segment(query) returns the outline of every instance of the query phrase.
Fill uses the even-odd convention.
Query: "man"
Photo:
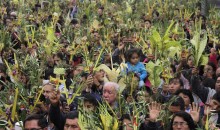
[[[34,130],[32,129],[37,130],[47,130],[48,123],[46,119],[43,115],[35,114],[29,116],[25,119],[24,124],[24,130]]]
[[[203,122],[206,122],[207,118],[207,115],[209,115],[209,122],[210,126],[215,126],[219,128],[220,128],[220,124],[219,126],[220,122],[220,93],[218,92],[214,94],[210,101],[209,105],[205,107],[204,113]]]
[[[45,99],[49,99],[49,96],[56,86],[54,85],[56,84],[48,83],[44,85],[43,88],[43,94],[45,98]]]
[[[117,98],[119,90],[119,85],[116,83],[112,82],[108,82],[104,84],[103,89],[103,94],[102,96],[105,102],[106,101],[112,108],[116,108],[117,106]]]
[[[81,130],[79,125],[78,124],[78,113],[76,112],[70,112],[66,114],[62,113],[59,106],[60,102],[59,101],[61,96],[59,91],[53,91],[49,97],[51,105],[50,107],[49,116],[51,120],[54,124],[59,130],[73,130],[71,129],[77,130]],[[85,110],[89,111],[89,110],[93,111],[98,103],[97,102],[93,102],[94,100],[91,101],[91,99],[85,99],[84,104]],[[91,96],[86,95],[83,97],[88,98]]]
[[[89,75],[86,80],[86,84],[85,87],[86,89],[82,92],[85,93],[89,93],[93,94],[96,98],[97,100],[101,100],[101,97],[103,88],[104,78],[104,74],[100,71],[95,71],[93,75]]]
[[[78,124],[78,112],[71,112],[67,114],[66,119],[64,123],[64,130],[81,130],[79,125]]]

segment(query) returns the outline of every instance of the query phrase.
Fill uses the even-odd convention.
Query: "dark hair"
[[[73,19],[71,22],[71,24],[76,25],[74,24],[78,24],[78,20],[77,19]]]
[[[125,119],[127,119],[131,121],[131,118],[129,114],[123,114],[121,118],[121,122],[122,121]]]
[[[183,82],[180,78],[176,77],[173,78],[172,77],[169,81],[169,84],[175,80],[178,80],[180,84],[180,86],[184,87],[182,86],[184,86]]]
[[[62,106],[64,106],[64,103],[67,103],[66,95],[65,94],[61,94],[60,97],[60,101]]]
[[[64,55],[60,52],[59,52],[53,56],[55,57],[56,56],[62,60],[64,59]]]
[[[181,97],[177,96],[174,96],[170,99],[173,100],[171,99],[175,100],[171,103],[171,106],[179,106],[181,111],[184,111],[185,109],[184,101]]]
[[[193,99],[192,92],[190,90],[184,89],[180,89],[176,91],[175,95],[179,95],[181,93],[188,96],[190,100],[190,103],[193,103],[194,101],[194,97]]]
[[[141,53],[140,55],[140,50],[136,48],[135,48],[128,50],[126,54],[126,59],[129,63],[130,61],[130,60],[133,54],[136,53],[140,58]]]
[[[98,106],[98,102],[95,97],[91,94],[85,94],[83,95],[84,99],[84,102],[88,102],[94,105],[94,106]]]
[[[173,65],[170,65],[171,69],[172,69],[173,73],[176,73],[176,69],[175,65],[171,64]]]
[[[149,22],[151,25],[152,21],[148,19],[147,19],[145,19],[144,22]]]
[[[217,101],[220,102],[220,92],[218,92],[214,94],[212,98],[212,99]]]
[[[42,128],[46,128],[48,125],[47,119],[42,115],[40,114],[31,114],[33,115],[29,115],[24,121],[24,126],[25,128],[25,123],[28,121],[37,120],[38,122],[38,126],[40,126]]]
[[[131,121],[131,118],[129,114],[123,114],[121,118],[120,119],[122,123],[120,127],[119,126],[119,130],[123,130],[123,120],[126,119],[130,121]]]
[[[78,118],[78,112],[77,111],[73,111],[71,112],[70,112],[66,114],[66,118],[64,124],[66,123],[66,119],[74,119]]]
[[[98,9],[104,10],[104,7],[102,6],[101,5]]]
[[[211,66],[213,70],[214,73],[216,70],[216,65],[212,62],[208,62],[207,65]]]
[[[151,13],[153,14],[151,15],[156,14],[157,17],[161,16],[160,15],[158,11],[156,10],[155,10]]]
[[[173,126],[172,128],[174,120],[175,117],[179,117],[183,118],[184,121],[186,121],[188,126],[190,130],[195,130],[196,128],[196,124],[195,126],[194,122],[192,118],[187,112],[182,111],[180,112],[175,113],[170,123],[170,130],[173,130]]]

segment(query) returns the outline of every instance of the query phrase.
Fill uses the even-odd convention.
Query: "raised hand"
[[[93,77],[94,76],[90,75],[87,77],[86,84],[89,88],[90,87],[93,85],[94,81],[93,82]]]
[[[58,89],[57,91],[55,90],[51,92],[49,96],[50,101],[51,105],[55,106],[59,104],[60,96],[60,92]]]
[[[197,104],[193,102],[192,105],[190,103],[190,114],[193,119],[195,122],[199,122],[200,112],[200,106]]]
[[[153,122],[157,121],[156,120],[159,116],[161,109],[161,104],[160,104],[156,102],[152,102],[148,107],[149,111],[149,120]]]

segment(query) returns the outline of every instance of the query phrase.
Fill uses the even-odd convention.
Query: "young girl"
[[[127,64],[126,62],[128,69],[127,67],[127,72],[133,72],[139,75],[140,80],[139,83],[139,88],[143,86],[144,86],[144,80],[147,76],[147,72],[143,63],[140,62],[140,50],[136,49],[130,49],[129,51],[128,49],[127,56]]]

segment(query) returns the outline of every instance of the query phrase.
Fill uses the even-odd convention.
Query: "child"
[[[144,80],[147,76],[147,72],[143,63],[140,62],[140,50],[136,49],[130,49],[129,51],[128,49],[127,56],[127,64],[126,62],[128,69],[127,67],[127,72],[133,72],[139,75],[140,80],[139,83],[139,88],[143,86],[144,86]]]

